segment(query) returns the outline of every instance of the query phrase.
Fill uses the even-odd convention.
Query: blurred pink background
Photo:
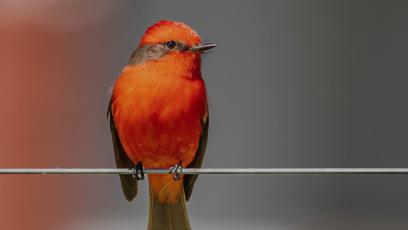
[[[109,145],[110,139],[105,116],[106,112],[103,105],[109,100],[108,84],[98,78],[101,73],[100,65],[109,65],[104,56],[116,54],[104,49],[104,42],[108,42],[109,35],[102,29],[105,22],[114,20],[124,5],[115,1],[100,1],[95,8],[96,1],[24,1],[2,0],[0,4],[0,68],[1,84],[0,111],[2,123],[0,134],[1,168],[16,167],[114,167],[111,156],[103,155],[100,137],[92,134],[102,130],[105,134],[104,142]],[[101,178],[78,176],[38,176],[13,175],[0,177],[1,194],[0,199],[0,229],[61,229],[61,223],[78,215],[91,199],[98,200],[99,193],[96,187]],[[115,68],[111,75],[113,80],[115,75],[121,68]],[[95,33],[100,33],[101,39],[95,42]],[[118,178],[110,177],[103,180],[114,180]],[[103,164],[104,160],[94,160],[104,158],[108,164]]]

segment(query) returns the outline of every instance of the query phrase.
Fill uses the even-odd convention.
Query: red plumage
[[[183,167],[189,167],[193,161],[195,167],[201,166],[202,156],[197,156],[204,153],[205,145],[202,140],[206,135],[208,118],[207,99],[205,85],[201,75],[201,52],[192,49],[200,44],[200,39],[196,32],[183,23],[168,21],[159,21],[147,30],[134,54],[138,63],[131,63],[124,68],[113,88],[110,110],[113,132],[119,140],[113,141],[121,145],[114,150],[122,149],[133,164],[142,163],[145,168],[169,168],[181,162]],[[184,204],[183,176],[180,181],[174,181],[171,175],[149,175],[149,184],[151,196],[159,204],[173,205]],[[189,188],[188,197],[196,177],[191,177],[184,186]],[[166,47],[166,42],[175,41],[178,46],[174,48]]]

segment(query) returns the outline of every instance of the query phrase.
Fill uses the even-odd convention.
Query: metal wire
[[[301,175],[320,174],[324,175],[331,174],[408,174],[408,168],[183,168],[181,173],[184,174],[266,174],[270,175],[277,174],[296,174]],[[121,169],[103,168],[35,168],[37,169],[29,168],[2,168],[0,171],[0,175],[3,174],[77,174],[100,175],[123,174],[133,174],[135,173],[133,169],[119,168]],[[169,169],[144,169],[144,174],[169,174]]]

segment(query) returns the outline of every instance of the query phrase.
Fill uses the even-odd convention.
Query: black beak
[[[191,51],[198,51],[202,52],[213,48],[217,46],[216,45],[215,43],[204,43],[197,45],[190,48]]]

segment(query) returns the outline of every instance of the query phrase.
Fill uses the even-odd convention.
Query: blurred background
[[[0,168],[39,167],[115,167],[106,113],[110,88],[147,27],[160,19],[180,20],[194,27],[204,40],[216,42],[219,46],[203,59],[203,70],[211,105],[211,120],[209,142],[204,167],[408,167],[408,92],[407,88],[408,32],[408,3],[404,1],[289,0],[269,1],[163,1],[61,0],[24,1],[0,0],[0,120]],[[190,220],[194,229],[275,229],[279,230],[316,229],[408,229],[408,176],[371,175],[349,176],[203,176],[199,178],[189,205]],[[147,202],[147,182],[142,182],[142,191],[133,204],[123,198],[118,176],[32,175],[0,175],[0,229],[125,230],[146,228]]]

